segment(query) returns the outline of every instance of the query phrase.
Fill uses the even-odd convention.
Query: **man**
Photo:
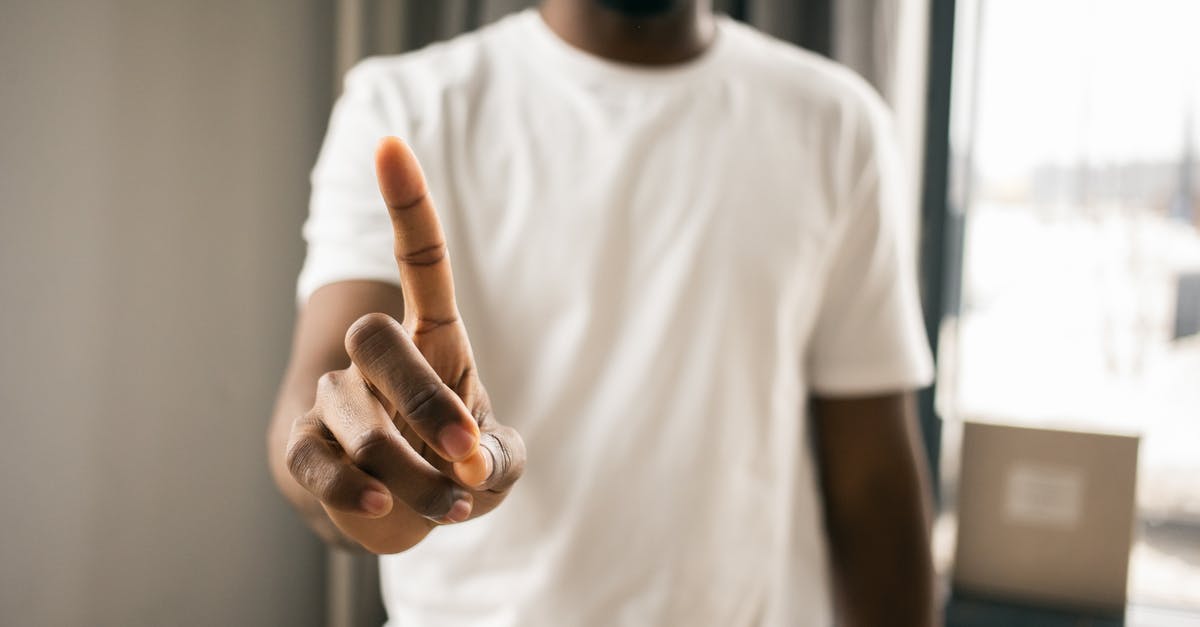
[[[929,625],[934,619],[927,494],[910,393],[931,377],[909,258],[897,232],[903,209],[886,117],[876,96],[847,70],[714,14],[703,0],[546,0],[539,9],[516,14],[474,33],[406,55],[366,60],[349,74],[316,167],[294,347],[268,440],[278,486],[326,540],[379,553],[389,619],[398,625],[832,625],[888,625]]]

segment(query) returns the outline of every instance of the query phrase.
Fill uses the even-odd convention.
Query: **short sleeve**
[[[925,334],[917,286],[915,257],[904,227],[909,195],[905,193],[896,142],[885,106],[876,98],[868,99],[849,132],[842,134],[850,144],[842,148],[847,170],[845,177],[837,177],[849,184],[838,193],[840,223],[827,258],[824,290],[808,352],[809,387],[817,395],[862,395],[923,387],[932,381],[933,364]]]
[[[379,139],[386,135],[402,135],[406,132],[395,121],[404,119],[397,103],[384,97],[379,84],[383,77],[370,59],[359,64],[347,73],[343,93],[335,104],[325,138],[311,176],[312,191],[308,217],[302,230],[308,250],[297,283],[297,300],[303,305],[318,287],[339,281],[360,279],[379,280],[398,284],[398,271],[393,258],[391,226],[375,181],[374,150]]]

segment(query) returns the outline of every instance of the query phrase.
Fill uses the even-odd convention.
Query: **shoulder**
[[[866,80],[846,66],[813,52],[776,38],[727,17],[722,17],[722,35],[729,37],[733,67],[741,79],[751,83],[756,93],[784,102],[793,107],[803,107],[804,112],[822,118],[823,122],[873,126],[887,121],[888,108],[878,93]]]
[[[351,68],[345,76],[344,92],[367,95],[392,115],[404,115],[409,123],[415,122],[439,107],[446,98],[467,95],[479,90],[488,82],[488,76],[496,71],[498,64],[503,63],[504,43],[513,27],[513,15],[479,29],[402,54],[373,56],[364,59]]]

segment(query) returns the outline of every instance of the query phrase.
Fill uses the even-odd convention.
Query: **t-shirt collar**
[[[549,27],[537,9],[530,8],[515,16],[520,23],[521,35],[527,37],[526,43],[542,61],[559,66],[565,74],[589,82],[602,82],[610,84],[673,84],[692,80],[719,64],[724,55],[726,40],[730,37],[725,23],[729,18],[718,14],[714,21],[714,36],[707,48],[697,57],[681,63],[659,66],[638,65],[612,61],[585,51],[565,41]]]

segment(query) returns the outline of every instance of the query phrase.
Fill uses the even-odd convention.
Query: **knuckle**
[[[360,317],[348,328],[345,338],[345,347],[348,353],[352,358],[358,356],[379,344],[378,339],[390,329],[394,329],[399,326],[394,319],[384,313],[369,313]],[[377,348],[374,352],[378,352]]]
[[[408,193],[411,199],[405,202],[395,205],[389,205],[389,208],[402,212],[410,210],[416,207],[428,199],[429,193],[423,184]]]
[[[336,506],[353,499],[353,478],[346,467],[330,466],[309,469],[310,490],[320,501]]]
[[[365,464],[378,457],[379,451],[390,449],[394,444],[393,436],[384,426],[369,428],[354,436],[350,448],[347,452],[355,464]]]
[[[342,373],[339,371],[330,371],[321,375],[317,381],[317,389],[318,395],[330,392],[338,386],[342,378]]]
[[[315,464],[315,458],[319,453],[318,447],[322,445],[310,435],[306,434],[294,437],[289,441],[286,453],[286,464],[289,471],[298,482],[306,487],[312,485],[312,474]]]
[[[398,264],[412,266],[431,266],[440,262],[446,258],[447,254],[447,247],[444,241],[439,241],[435,243],[417,250],[409,251],[404,251],[397,248],[395,256]]]
[[[431,427],[445,420],[446,409],[450,402],[446,394],[452,394],[449,389],[439,382],[431,382],[419,386],[408,398],[402,409],[409,422],[419,427]]]

